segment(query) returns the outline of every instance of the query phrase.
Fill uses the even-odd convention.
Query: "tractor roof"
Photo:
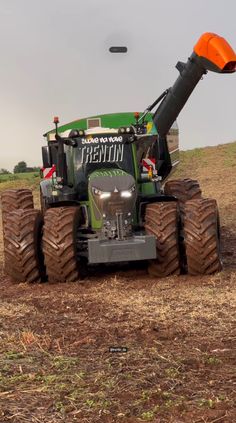
[[[58,127],[58,132],[64,136],[67,136],[72,129],[81,129],[85,131],[85,134],[103,133],[110,132],[117,132],[118,128],[125,126],[129,126],[135,124],[134,112],[123,112],[121,113],[104,114],[93,116],[87,117],[73,121]],[[152,119],[152,113],[148,113],[145,117],[145,121],[147,122],[147,130],[148,134],[157,134],[155,126]],[[49,140],[53,140],[53,135],[49,135],[56,133],[54,128],[43,135]],[[178,129],[177,125],[175,122],[171,129]]]

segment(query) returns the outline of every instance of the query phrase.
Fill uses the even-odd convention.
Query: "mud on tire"
[[[2,211],[3,229],[4,229],[6,218],[8,213],[16,210],[23,209],[23,210],[34,209],[34,207],[32,191],[28,189],[12,189],[4,191],[1,195]]]
[[[164,277],[173,274],[180,274],[180,265],[178,239],[178,217],[177,202],[164,202],[162,203],[155,203],[147,205],[145,219],[145,227],[146,233],[155,235],[156,239],[156,246],[157,258],[150,261],[148,270],[151,275],[159,277]]]
[[[183,211],[185,202],[189,200],[202,198],[202,192],[200,188],[199,182],[197,180],[193,180],[189,178],[183,179],[171,180],[165,183],[164,192],[167,195],[171,195],[175,196],[178,200],[179,216],[179,227],[180,233],[179,242],[181,265],[181,270],[183,273],[187,273],[186,254],[183,235]]]
[[[194,180],[187,178],[182,180],[181,179],[173,180],[166,182],[164,189],[164,193],[167,195],[172,195],[176,197],[179,201],[179,202],[180,208],[186,201],[194,199],[202,198],[202,192],[200,188],[200,186],[197,180]]]
[[[198,200],[187,201],[184,206],[183,219],[184,241],[186,253],[187,265],[188,273],[192,275],[205,274],[211,274],[221,270],[222,266],[220,258],[219,221],[217,204],[214,199],[196,199]]]
[[[7,214],[7,218],[5,222],[4,239],[5,271],[14,281],[21,282],[39,282],[45,278],[45,276],[42,253],[40,248],[43,219],[40,211],[31,209],[21,210],[11,212]]]
[[[51,208],[46,211],[44,217],[45,221],[43,235],[43,253],[44,253],[46,269],[49,281],[54,282],[76,281],[79,277],[78,264],[76,257],[76,239],[80,218],[80,211],[79,207],[60,207],[58,208]]]

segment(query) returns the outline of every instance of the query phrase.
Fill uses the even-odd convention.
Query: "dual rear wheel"
[[[25,189],[11,189],[3,192],[1,197],[2,209],[3,234],[5,263],[5,272],[14,280],[20,282],[38,282],[45,279],[45,269],[43,260],[43,256],[41,248],[41,237],[43,225],[43,217],[40,211],[34,209],[33,198],[31,190]]]
[[[219,215],[216,201],[212,199],[205,199],[201,197],[201,191],[198,182],[190,179],[183,180],[169,181],[165,186],[165,194],[175,196],[178,201],[174,202],[158,203],[151,204],[146,207],[145,226],[146,232],[156,236],[156,242],[157,258],[151,261],[149,265],[149,273],[154,276],[161,277],[182,272],[186,272],[192,275],[209,274],[222,270],[220,255],[220,238]]]
[[[5,264],[5,271],[14,281],[21,282],[38,282],[46,280],[47,276],[50,281],[74,281],[79,278],[78,265],[76,254],[76,234],[79,223],[79,207],[66,207],[52,208],[46,211],[44,217],[42,212],[34,209],[32,191],[27,190],[8,190],[2,193],[1,199]]]

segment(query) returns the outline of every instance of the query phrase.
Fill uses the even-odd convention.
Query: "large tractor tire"
[[[49,282],[58,282],[75,281],[79,279],[78,261],[76,255],[76,245],[77,235],[80,219],[80,211],[79,207],[60,207],[56,208],[50,208],[45,213],[44,219],[45,221],[43,235],[43,251],[45,259],[46,270]]]
[[[164,193],[167,195],[171,195],[176,197],[178,201],[179,212],[179,246],[180,250],[181,270],[183,273],[187,273],[186,253],[185,248],[183,230],[183,215],[184,205],[188,200],[198,199],[202,198],[202,192],[198,180],[193,180],[189,178],[181,179],[167,181],[164,188]]]
[[[216,201],[213,199],[196,199],[198,200],[187,201],[184,206],[183,221],[184,239],[187,263],[187,267],[188,273],[192,275],[207,274],[211,274],[221,270],[222,266],[220,256],[220,238],[219,217],[217,205]]]
[[[21,282],[39,282],[45,279],[45,274],[43,262],[43,257],[41,249],[41,240],[43,219],[40,211],[31,209],[22,209],[8,213],[4,226],[4,244],[5,266],[5,271],[14,281]]]
[[[151,275],[159,277],[164,277],[173,274],[180,275],[180,264],[178,238],[178,211],[176,202],[164,202],[162,203],[155,203],[147,205],[145,219],[145,229],[147,234],[155,235],[156,239],[156,246],[157,258],[150,261],[148,270]]]
[[[1,195],[2,210],[3,232],[5,226],[6,218],[9,212],[15,211],[21,209],[26,210],[30,209],[34,209],[34,207],[32,191],[28,189],[11,189],[4,191]]]
[[[34,207],[32,191],[28,189],[10,189],[2,192],[1,196],[2,206],[2,212],[10,212],[15,210],[24,209],[33,209]]]
[[[186,201],[195,199],[202,198],[202,192],[200,188],[200,186],[197,180],[194,180],[187,178],[182,180],[181,179],[175,180],[173,180],[166,182],[164,189],[164,193],[167,195],[172,195],[176,197],[178,199],[180,207],[181,208]]]

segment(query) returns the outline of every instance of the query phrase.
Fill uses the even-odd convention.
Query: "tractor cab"
[[[159,140],[156,129],[152,121],[152,113],[145,115],[145,121],[137,123],[138,113],[117,113],[82,119],[59,127],[58,132],[64,143],[62,154],[58,160],[58,141],[55,136],[55,131],[51,131],[45,134],[49,145],[42,148],[44,181],[41,182],[41,188],[48,200],[50,191],[51,203],[62,201],[61,188],[58,192],[56,187],[61,187],[57,180],[64,180],[63,195],[63,200],[76,201],[87,201],[89,197],[88,187],[90,177],[94,171],[108,170],[124,171],[134,178],[139,193],[146,195],[151,195],[160,191],[161,184],[170,172],[178,163],[178,129],[176,125],[172,127],[168,134],[167,139]]]

